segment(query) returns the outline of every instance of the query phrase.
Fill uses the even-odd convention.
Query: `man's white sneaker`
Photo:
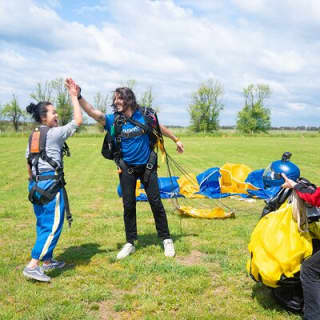
[[[135,246],[130,243],[126,243],[121,250],[117,255],[117,259],[122,259],[126,257],[135,252]]]
[[[173,243],[173,240],[171,239],[165,239],[163,242],[164,248],[164,252],[165,256],[170,257],[174,257],[175,255],[175,251]]]

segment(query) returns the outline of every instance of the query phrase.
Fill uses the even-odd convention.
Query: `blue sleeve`
[[[110,132],[111,127],[114,121],[114,115],[112,114],[106,114],[105,117],[105,125],[104,129],[109,132]]]

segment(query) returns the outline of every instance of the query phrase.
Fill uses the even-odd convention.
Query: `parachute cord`
[[[168,173],[172,185],[174,184],[172,176],[172,171],[170,163],[171,163],[175,166],[177,170],[183,174],[191,184],[195,185],[195,183],[194,178],[189,174],[190,170],[187,171],[187,170],[183,168],[180,164],[169,155],[164,145],[164,140],[160,128],[157,129],[159,130],[155,130],[154,134],[156,134],[162,146],[162,149],[165,155],[165,160]],[[220,204],[220,206],[229,211],[229,212],[234,214],[235,212],[234,208],[231,207],[225,204],[222,200],[222,198],[214,198],[213,201],[215,201]],[[169,198],[172,202],[175,209],[175,210],[179,210],[180,206],[177,194],[174,194],[173,198]],[[180,231],[182,234],[182,215],[178,215],[180,216]]]
[[[194,185],[195,185],[194,180],[186,170],[175,160],[168,154],[166,150],[165,149],[167,167],[168,169],[169,175],[171,179],[172,183],[173,183],[171,174],[171,170],[170,166],[169,161],[174,164],[174,165],[178,170],[179,171],[184,174],[189,181]],[[231,213],[235,213],[235,210],[227,205],[222,201],[222,198],[215,198],[211,200],[213,200],[219,203],[223,208],[228,210]],[[176,203],[175,205],[176,209],[179,209],[180,207],[177,197],[175,197]]]

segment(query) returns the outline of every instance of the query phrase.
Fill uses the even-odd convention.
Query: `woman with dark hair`
[[[61,261],[57,261],[53,259],[53,251],[61,234],[64,218],[65,207],[67,206],[67,199],[64,187],[62,150],[66,139],[75,133],[76,129],[82,124],[82,115],[79,103],[77,97],[77,89],[74,84],[67,82],[67,87],[73,106],[73,120],[64,126],[58,126],[58,115],[55,107],[49,102],[40,102],[36,104],[32,103],[26,107],[27,112],[31,114],[34,120],[40,124],[40,127],[35,129],[30,137],[26,153],[26,157],[28,160],[27,166],[29,177],[29,198],[32,203],[37,222],[37,238],[31,254],[32,259],[23,271],[23,275],[28,278],[40,281],[49,282],[50,278],[44,272],[59,268],[63,268],[65,263]],[[39,150],[41,144],[43,144],[43,150]],[[40,261],[44,261],[41,268]],[[53,190],[55,185],[57,190]],[[46,195],[47,199],[43,200]]]
[[[137,238],[136,211],[136,199],[135,192],[137,179],[140,179],[145,189],[153,214],[157,230],[158,236],[163,242],[165,255],[171,257],[175,255],[174,246],[169,231],[166,213],[161,201],[158,183],[156,155],[152,149],[150,136],[148,132],[149,125],[160,129],[162,134],[169,138],[176,143],[177,151],[181,153],[184,151],[183,143],[168,129],[165,126],[158,124],[156,115],[153,111],[149,109],[149,119],[151,117],[153,123],[146,123],[146,108],[142,108],[137,104],[135,96],[133,92],[130,88],[124,87],[116,89],[113,96],[113,102],[114,114],[104,114],[96,109],[83,98],[80,93],[80,86],[79,89],[79,94],[78,98],[81,106],[88,115],[103,125],[105,129],[117,143],[119,147],[115,160],[119,168],[119,177],[122,190],[124,213],[124,219],[126,238],[126,243],[118,254],[116,259],[122,259],[135,252],[134,242]],[[72,79],[69,83],[74,83]]]
[[[318,251],[301,263],[300,278],[301,282],[303,291],[304,301],[304,313],[303,320],[320,320],[320,251]],[[311,183],[307,185],[303,183],[296,182],[288,178],[284,173],[282,175],[285,181],[282,187],[287,188],[294,189],[297,195],[303,200],[310,205],[314,207],[320,207],[320,187],[317,187]]]

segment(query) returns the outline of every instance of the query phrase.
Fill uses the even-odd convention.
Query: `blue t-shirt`
[[[151,152],[149,138],[148,134],[142,133],[142,128],[141,128],[127,121],[122,127],[122,131],[123,135],[129,135],[129,138],[122,136],[121,139],[121,148],[123,160],[130,165],[142,165],[147,163]],[[105,128],[114,138],[114,128],[112,128],[114,125],[114,114],[106,114],[105,119],[106,124]],[[140,123],[145,124],[144,118],[142,114],[139,110],[136,110],[131,118],[136,121]]]

